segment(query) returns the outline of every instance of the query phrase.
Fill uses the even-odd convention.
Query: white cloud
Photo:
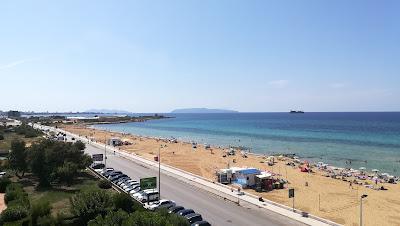
[[[33,59],[25,59],[23,60],[15,61],[4,65],[0,65],[0,70],[2,70],[12,68],[17,66],[21,64],[23,64],[27,62],[33,61]]]
[[[332,88],[334,88],[338,89],[343,88],[347,86],[347,84],[343,83],[334,83],[330,84],[331,89]]]
[[[288,80],[272,80],[274,81],[270,81],[268,84],[277,88],[283,88],[287,86],[289,82]]]

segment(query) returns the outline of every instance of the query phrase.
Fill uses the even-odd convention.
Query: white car
[[[107,172],[112,171],[115,169],[113,168],[105,168],[104,170],[103,168],[102,175],[103,175]]]
[[[138,182],[132,179],[128,179],[128,180],[118,182],[117,185],[127,184],[133,182]]]
[[[119,186],[123,186],[122,185],[127,183],[127,181],[131,181],[131,179],[122,179],[124,180],[119,180],[115,183]]]
[[[148,190],[143,190],[131,195],[133,198],[139,201],[143,199],[143,198],[146,194],[147,193],[156,191],[153,189],[146,189]]]
[[[154,210],[159,207],[165,205],[172,204],[170,205],[174,206],[176,205],[174,201],[170,200],[162,199],[161,200],[154,202],[152,202],[148,204],[144,204],[144,208],[148,209],[149,210]]]
[[[129,194],[132,196],[135,194],[140,192],[140,186],[135,189],[130,191],[129,190]]]
[[[121,188],[124,189],[131,187],[133,187],[139,185],[139,183],[138,182],[134,183],[133,182],[131,183],[125,183],[121,185]]]
[[[123,189],[124,191],[130,193],[130,191],[135,190],[135,191],[139,191],[140,190],[140,186],[138,185],[134,186],[128,187],[125,189]]]

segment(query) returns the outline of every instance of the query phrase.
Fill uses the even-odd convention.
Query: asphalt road
[[[219,197],[202,189],[186,183],[165,174],[161,174],[161,197],[167,199],[173,200],[179,205],[192,209],[203,216],[203,218],[215,226],[253,226],[292,225],[303,225],[303,224],[270,211],[254,207],[243,207]],[[132,178],[138,180],[142,177],[154,176],[158,177],[158,170],[152,169],[108,152],[107,157],[107,167],[112,167],[123,172]],[[105,150],[91,145],[87,145],[86,152],[89,154],[103,154]]]

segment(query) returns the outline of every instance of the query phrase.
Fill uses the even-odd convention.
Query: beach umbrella
[[[371,171],[376,173],[380,171],[377,169],[374,169]]]
[[[360,167],[359,170],[365,170],[367,168],[363,167]]]

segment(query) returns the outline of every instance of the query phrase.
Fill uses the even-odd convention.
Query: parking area
[[[159,192],[155,185],[157,180],[155,177],[141,178],[133,178],[129,176],[122,171],[109,167],[106,168],[104,164],[100,162],[96,162],[91,165],[92,169],[102,177],[110,182],[122,192],[130,195],[134,199],[142,204],[144,208],[153,211],[164,209],[170,214],[176,214],[186,219],[191,226],[210,226],[211,224],[205,220],[201,214],[190,208],[186,208],[172,200],[168,199],[161,199]],[[99,153],[93,157],[95,158],[99,158]]]

